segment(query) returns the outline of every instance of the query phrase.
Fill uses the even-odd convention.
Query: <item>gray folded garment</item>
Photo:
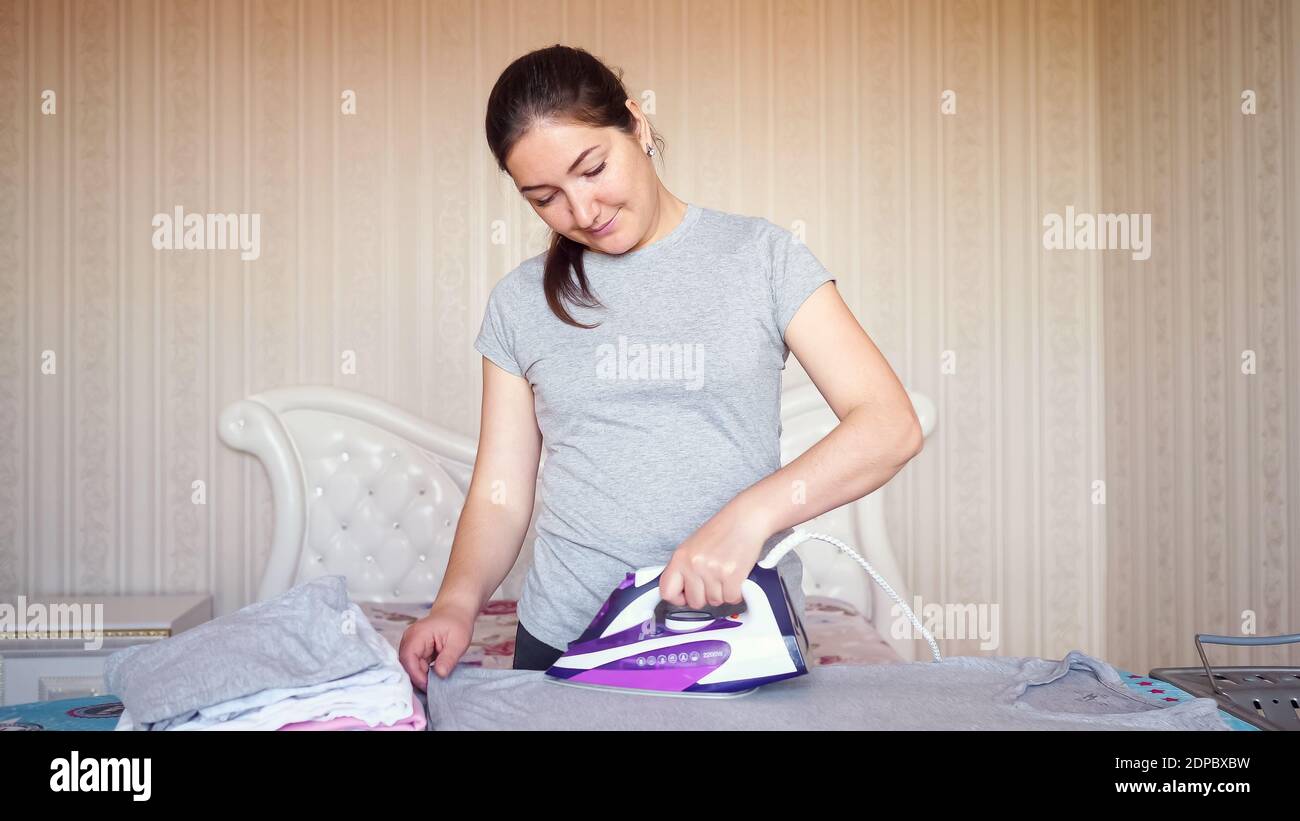
[[[131,646],[109,656],[105,663],[105,681],[109,692],[119,696],[137,726],[186,721],[200,709],[274,688],[302,687],[346,677],[382,663],[356,629],[348,629],[353,619],[344,576],[320,576],[282,593],[153,644]]]
[[[1165,706],[1126,689],[1114,668],[1077,650],[1060,660],[1012,657],[950,657],[943,661],[869,665],[832,665],[812,667],[807,675],[766,685],[747,695],[731,698],[664,697],[609,690],[596,690],[557,683],[542,672],[456,667],[446,680],[429,675],[427,710],[429,730],[643,730],[648,729],[727,730],[1230,730],[1213,699],[1200,698]]]

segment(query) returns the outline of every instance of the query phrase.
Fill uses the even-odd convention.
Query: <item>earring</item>
[[[656,150],[654,146],[647,147],[647,152],[648,156],[652,157],[656,154]]]

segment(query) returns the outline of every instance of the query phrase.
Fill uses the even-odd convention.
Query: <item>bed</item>
[[[256,457],[266,469],[273,499],[274,521],[272,544],[256,598],[263,601],[305,580],[330,573],[346,577],[349,595],[383,636],[396,647],[407,625],[427,612],[439,589],[474,464],[474,441],[365,394],[331,386],[302,386],[271,390],[230,404],[219,416],[219,436],[228,446]],[[890,664],[930,657],[923,641],[896,637],[890,629],[892,599],[879,590],[855,562],[827,543],[813,540],[796,547],[802,561],[810,661],[814,665]],[[802,524],[799,529],[831,535],[855,547],[906,602],[912,600],[887,537],[880,491]],[[459,663],[480,668],[509,668],[512,660],[516,601],[529,565],[540,503],[538,498],[521,554],[476,621],[472,644]],[[112,695],[0,708],[0,729],[111,729],[122,706]],[[794,460],[839,423],[813,384],[788,388],[782,393],[782,465]],[[926,437],[936,425],[935,405],[924,395],[909,393]],[[1127,683],[1138,691],[1155,687],[1150,680],[1122,670]],[[1190,698],[1164,686],[1164,699]]]
[[[219,434],[228,446],[254,455],[267,469],[275,511],[273,542],[257,596],[265,600],[302,581],[323,574],[344,574],[353,601],[370,605],[425,604],[436,598],[473,468],[475,441],[431,424],[389,404],[360,393],[334,387],[296,387],[270,391],[233,403],[220,414]],[[809,541],[796,548],[804,565],[803,588],[807,596],[839,602],[877,658],[906,661],[917,659],[919,641],[894,638],[877,626],[888,623],[892,600],[879,591],[859,566],[828,543]],[[801,529],[828,534],[855,546],[907,602],[911,600],[887,536],[879,492],[802,524]],[[839,424],[813,384],[786,389],[782,398],[782,464],[794,460]],[[541,493],[535,487],[534,513],[518,561],[491,598],[501,602],[516,601],[529,565]],[[927,397],[911,395],[925,435],[935,428],[934,406]]]

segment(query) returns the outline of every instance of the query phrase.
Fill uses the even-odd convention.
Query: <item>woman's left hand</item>
[[[758,517],[747,515],[730,504],[710,519],[676,549],[660,578],[660,594],[663,599],[674,605],[696,608],[742,602],[742,585],[759,558],[765,541],[772,535]]]

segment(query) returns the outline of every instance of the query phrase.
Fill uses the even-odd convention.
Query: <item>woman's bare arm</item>
[[[733,502],[747,516],[763,521],[768,535],[799,524],[875,491],[903,468],[923,447],[924,437],[910,398],[899,378],[841,298],[834,283],[822,284],[804,303],[789,324],[785,337],[789,346],[841,423],[794,461],[743,491]]]
[[[455,533],[449,564],[436,601],[437,606],[451,606],[474,618],[517,561],[532,516],[542,439],[536,418],[532,388],[526,379],[509,373],[484,357],[481,424],[474,468],[466,500]]]

